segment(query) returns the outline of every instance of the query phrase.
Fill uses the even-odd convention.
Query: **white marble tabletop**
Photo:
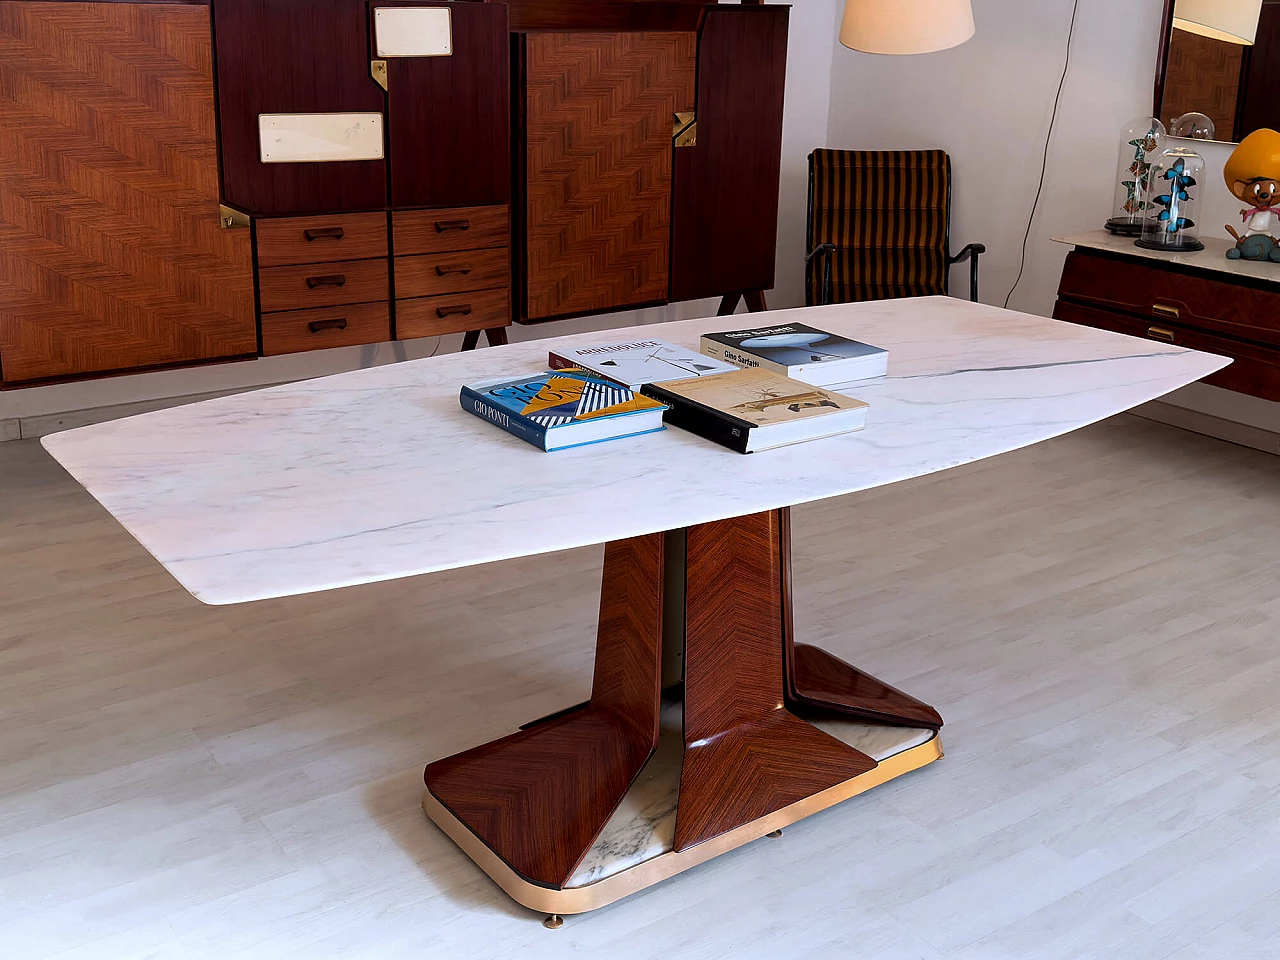
[[[1117,253],[1241,277],[1245,277],[1270,283],[1280,284],[1280,263],[1264,261],[1228,260],[1225,255],[1228,248],[1235,245],[1231,240],[1214,236],[1201,236],[1204,250],[1184,253],[1171,253],[1138,247],[1134,243],[1135,238],[1114,235],[1104,229],[1086,233],[1052,238],[1054,242]]]
[[[1226,358],[950,298],[939,297],[808,308],[646,326],[644,334],[695,347],[702,332],[798,321],[885,347],[890,351],[889,377],[860,382],[844,391],[870,403],[868,428],[860,432],[749,455],[739,454],[678,429],[547,454],[460,409],[457,396],[462,383],[542,369],[549,348],[629,339],[635,328],[540,340],[372,368],[174,408],[47,436],[44,446],[198,599],[219,604],[312,592],[586,545],[817,500],[931,473],[1042,441],[1151,400],[1227,365]]]

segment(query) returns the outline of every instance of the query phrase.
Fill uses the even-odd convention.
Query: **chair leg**
[[[465,351],[474,350],[478,345],[479,338],[480,334],[480,330],[470,330],[465,333],[461,350]]]
[[[746,291],[743,296],[749,312],[764,312],[768,310],[765,300],[765,295],[763,290],[755,290],[753,291]]]
[[[975,255],[970,257],[970,299],[973,303],[978,301],[978,257]]]
[[[495,346],[506,345],[508,341],[506,327],[485,329],[485,336],[490,346]]]
[[[721,302],[717,311],[717,316],[724,316],[731,315],[735,312],[743,294],[735,292],[723,295]]]

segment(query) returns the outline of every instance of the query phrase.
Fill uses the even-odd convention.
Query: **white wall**
[[[951,154],[954,174],[952,248],[977,240],[988,245],[981,262],[980,292],[983,302],[1001,304],[1017,275],[1021,243],[1036,188],[1054,94],[1062,71],[1072,0],[972,0],[976,25],[975,38],[955,49],[917,57],[881,57],[852,52],[835,43],[828,138],[831,147],[858,149],[942,148]],[[1067,249],[1049,238],[1101,228],[1110,212],[1119,133],[1126,121],[1150,112],[1163,0],[1080,0],[1070,62],[1053,134],[1043,191],[1027,249],[1026,269],[1009,307],[1049,316]],[[1192,409],[1280,431],[1280,405],[1195,384],[1165,399]],[[1238,206],[1223,184],[1220,171],[1231,148],[1223,144],[1194,144],[1209,164],[1202,186],[1200,219],[1205,235],[1225,236],[1222,224],[1238,222]],[[963,271],[954,272],[952,294],[968,295]]]
[[[768,298],[771,308],[803,304],[803,259],[805,207],[807,188],[806,159],[809,150],[825,144],[832,56],[832,25],[839,0],[804,0],[791,8],[784,116],[781,200],[779,217],[777,286]],[[15,390],[0,394],[0,439],[16,433],[14,421],[24,418],[45,418],[41,429],[48,429],[47,416],[67,411],[242,388],[330,374],[367,365],[390,362],[395,358],[389,343],[373,347],[355,347],[281,357]],[[515,326],[509,331],[512,340],[525,340],[612,327],[710,315],[719,301],[705,300],[528,327]],[[406,345],[410,358],[459,349],[461,336],[412,341]]]

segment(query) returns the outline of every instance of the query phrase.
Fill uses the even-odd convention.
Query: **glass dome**
[[[1121,130],[1114,194],[1112,215],[1105,225],[1111,233],[1134,236],[1141,235],[1145,209],[1145,197],[1151,158],[1164,148],[1165,128],[1158,119],[1151,117],[1141,117],[1133,119]]]
[[[1203,113],[1192,111],[1181,115],[1171,120],[1168,132],[1170,136],[1182,138],[1206,140],[1216,140],[1216,126],[1213,120]]]
[[[1200,187],[1205,162],[1201,155],[1187,147],[1179,146],[1164,151],[1149,169],[1142,236],[1135,243],[1143,248],[1175,252],[1185,252],[1203,249],[1196,220]]]

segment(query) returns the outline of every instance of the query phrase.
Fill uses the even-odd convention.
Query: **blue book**
[[[487,381],[462,387],[459,400],[463,409],[548,452],[616,438],[663,430],[662,416],[668,406],[611,381],[579,369],[567,369],[510,379]]]

